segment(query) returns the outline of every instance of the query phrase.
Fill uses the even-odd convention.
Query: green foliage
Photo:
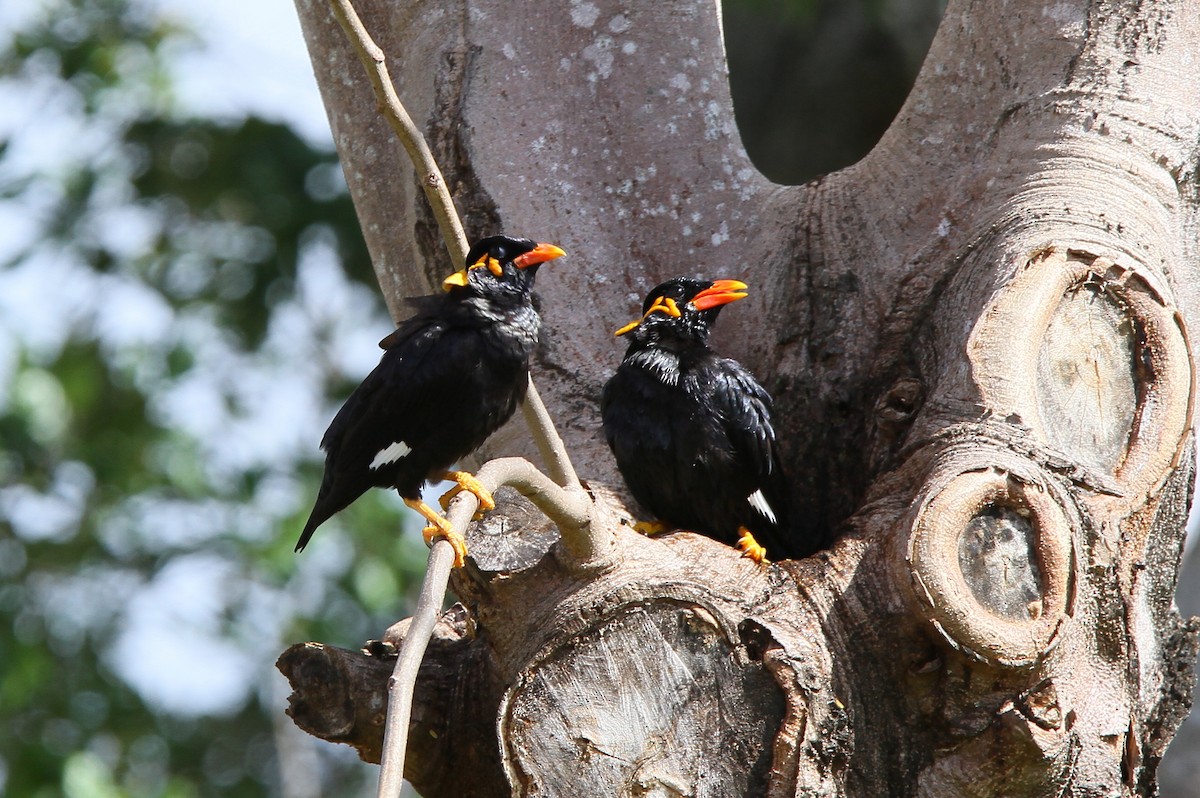
[[[327,525],[302,557],[291,551],[321,476],[317,442],[335,406],[377,357],[374,342],[390,329],[335,157],[276,121],[188,119],[174,107],[166,54],[193,43],[187,34],[128,0],[56,0],[0,47],[0,89],[24,100],[26,122],[0,127],[0,215],[21,222],[0,238],[0,678],[0,793],[16,796],[255,796],[280,792],[280,769],[319,758],[313,775],[352,795],[373,777],[350,755],[301,737],[283,747],[285,687],[272,662],[288,643],[308,637],[356,645],[404,611],[404,596],[424,566],[424,548],[416,534],[396,535],[404,515],[396,498],[372,494]],[[280,753],[299,745],[307,756]]]
[[[171,284],[171,261],[159,258],[145,264],[145,279],[174,303],[211,302],[221,313],[218,323],[245,336],[249,345],[260,345],[270,316],[263,311],[290,293],[297,259],[311,227],[318,221],[337,231],[338,256],[349,277],[369,285],[375,279],[360,235],[349,233],[358,229],[352,207],[339,187],[339,166],[327,157],[315,158],[311,147],[285,126],[252,118],[233,128],[199,120],[176,122],[159,119],[139,119],[126,133],[125,141],[140,168],[132,183],[139,197],[170,197],[184,202],[161,205],[164,240],[158,243],[168,252],[182,244],[188,247],[190,277],[185,285]],[[228,234],[221,240],[204,240],[206,231]]]

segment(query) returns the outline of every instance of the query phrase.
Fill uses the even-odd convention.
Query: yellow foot
[[[634,530],[640,534],[648,536],[656,535],[670,530],[672,527],[664,523],[657,521],[638,521],[632,525]]]
[[[770,564],[766,556],[766,549],[757,542],[750,531],[744,527],[740,527],[739,530],[742,534],[737,543],[737,548],[742,551],[742,556],[750,559],[757,563],[764,564]]]
[[[439,503],[444,511],[448,510],[449,503],[456,496],[465,490],[475,495],[479,502],[479,508],[473,520],[481,518],[484,513],[495,509],[495,503],[493,497],[477,478],[467,472],[462,471],[446,472],[443,478],[457,482],[456,487],[452,488],[439,498]]]
[[[447,523],[443,524],[432,524],[424,528],[422,532],[424,540],[431,547],[437,538],[444,537],[451,545],[455,553],[453,567],[458,568],[464,566],[467,553],[466,540]]]
[[[419,513],[431,524],[423,529],[422,534],[427,545],[432,546],[435,539],[443,536],[451,545],[455,553],[454,567],[463,567],[467,553],[466,541],[461,534],[457,532],[449,522],[435,510],[422,501],[404,498],[405,504]]]

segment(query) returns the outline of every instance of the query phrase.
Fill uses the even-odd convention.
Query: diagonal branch
[[[478,473],[479,480],[492,492],[502,485],[512,485],[529,498],[559,526],[569,567],[605,568],[611,557],[611,535],[602,538],[592,532],[595,506],[581,486],[564,445],[530,377],[523,413],[533,438],[555,480],[548,479],[531,464],[517,457],[487,462]],[[454,554],[448,542],[442,538],[433,544],[418,604],[389,681],[388,714],[385,727],[378,797],[385,798],[400,796],[413,692],[417,673],[445,597]],[[453,262],[464,261],[468,248],[462,225],[440,170],[428,146],[397,95],[381,48],[371,38],[350,0],[331,0],[332,11],[358,54],[372,82],[380,108],[418,170],[424,175],[421,183]],[[464,494],[453,503],[447,520],[462,534],[479,504],[472,494]]]
[[[388,688],[388,712],[385,726],[378,796],[391,798],[400,794],[406,752],[412,698],[419,667],[443,603],[454,557],[453,548],[441,537],[433,546],[417,607],[398,654]],[[577,482],[566,487],[558,486],[524,458],[510,457],[487,461],[475,475],[486,490],[493,493],[501,487],[509,485],[529,499],[559,527],[568,565],[580,569],[605,570],[611,565],[613,536],[591,533],[596,521],[595,505]],[[463,532],[479,507],[477,496],[464,490],[451,503],[447,518],[456,531]]]
[[[570,488],[578,488],[580,483],[563,441],[556,431],[552,420],[530,375],[527,393],[522,406],[524,418],[533,435],[540,454],[551,476],[558,485]]]
[[[350,0],[330,0],[334,14],[355,49],[371,80],[380,108],[417,169],[424,174],[421,184],[441,231],[453,263],[464,261],[469,248],[462,225],[439,167],[421,132],[415,125],[396,92],[386,64],[386,56],[367,31]],[[578,480],[564,445],[543,405],[531,379],[523,413],[535,442],[556,481],[561,485],[578,485]]]
[[[446,538],[438,538],[430,551],[425,577],[409,631],[400,648],[388,685],[388,705],[383,742],[380,776],[377,793],[378,798],[398,798],[401,793],[413,694],[418,671],[445,597],[449,577],[455,557],[454,549]]]
[[[356,51],[366,70],[374,88],[380,109],[403,145],[415,167],[423,174],[421,184],[435,216],[452,261],[456,263],[464,260],[469,248],[462,226],[445,181],[431,151],[398,96],[386,65],[386,56],[367,31],[350,0],[330,0],[334,14]]]

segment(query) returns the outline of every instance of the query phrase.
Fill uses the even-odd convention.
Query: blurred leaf
[[[88,752],[79,752],[68,757],[64,766],[63,783],[63,792],[66,798],[121,798],[125,794],[119,790],[113,780],[113,775],[109,767],[97,756]]]
[[[0,45],[0,82],[55,109],[0,142],[0,197],[37,229],[0,279],[22,281],[26,326],[0,318],[0,344],[10,343],[16,355],[0,386],[0,568],[0,752],[5,794],[28,796],[255,796],[278,793],[279,767],[274,736],[282,705],[273,659],[295,635],[357,643],[392,621],[421,568],[421,558],[393,557],[401,514],[394,501],[372,496],[328,531],[329,556],[297,558],[291,547],[319,483],[320,421],[293,433],[312,442],[300,448],[255,425],[272,423],[271,375],[299,373],[322,408],[342,400],[349,375],[324,351],[346,347],[345,335],[362,325],[366,350],[389,324],[335,157],[275,121],[189,119],[173,110],[164,57],[188,37],[146,4],[124,0],[51,0],[31,24]],[[228,694],[251,696],[223,714],[175,712],[138,692],[132,665],[187,661],[190,654],[207,677],[237,680]],[[343,794],[354,794],[366,770],[321,746],[321,774]],[[320,297],[303,297],[304,262],[318,244],[342,271],[322,278]],[[58,163],[33,167],[19,157],[42,132],[68,143]],[[205,657],[208,638],[251,662],[250,672],[232,673]],[[367,571],[356,573],[354,545],[367,551]],[[201,558],[212,567],[179,573],[189,559]],[[340,524],[389,534],[338,534]],[[60,514],[65,530],[47,524],[46,507]],[[335,316],[339,296],[355,326]],[[161,650],[186,639],[196,651]]]
[[[142,119],[130,127],[125,140],[142,154],[144,167],[132,182],[141,197],[169,196],[179,201],[162,207],[167,215],[165,224],[179,244],[198,239],[186,235],[206,223],[235,225],[243,229],[239,234],[227,229],[224,241],[195,254],[210,263],[210,274],[200,291],[189,293],[186,300],[207,300],[219,304],[224,324],[245,334],[250,345],[260,342],[268,316],[264,312],[280,294],[276,289],[283,284],[285,295],[291,291],[287,281],[295,278],[299,246],[309,228],[317,221],[336,231],[337,253],[351,278],[374,286],[374,276],[347,193],[314,196],[307,186],[310,173],[337,165],[332,154],[316,151],[284,125],[251,118],[233,129],[203,120],[172,122],[161,119]],[[229,291],[231,280],[238,282],[237,290]],[[169,294],[171,287],[159,284]]]

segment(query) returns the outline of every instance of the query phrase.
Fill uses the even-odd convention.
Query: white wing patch
[[[412,451],[411,447],[404,441],[398,441],[391,444],[377,453],[369,466],[370,470],[375,470],[381,467],[397,461],[404,457]]]
[[[774,512],[760,490],[757,490],[748,496],[748,501],[752,507],[765,517],[772,523],[776,523],[776,517]]]

